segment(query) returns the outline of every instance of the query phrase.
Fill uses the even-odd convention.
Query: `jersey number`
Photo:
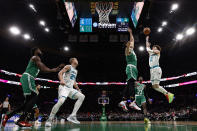
[[[138,90],[138,95],[142,95],[142,90]]]
[[[75,80],[75,75],[73,74],[71,74],[70,78],[71,80]]]

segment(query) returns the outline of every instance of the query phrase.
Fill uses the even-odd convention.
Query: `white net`
[[[109,15],[111,12],[113,8],[113,2],[96,2],[96,10],[99,16],[99,22],[102,24],[108,24],[109,22]]]

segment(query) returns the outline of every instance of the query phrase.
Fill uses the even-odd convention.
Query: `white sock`
[[[74,106],[73,112],[72,112],[71,116],[76,116],[77,111],[78,111],[81,106],[81,105],[83,102],[85,98],[85,96],[81,93],[77,93],[76,96],[77,100]]]
[[[159,86],[159,88],[154,88],[155,90],[164,94],[164,95],[168,93],[162,86]]]
[[[51,122],[54,118],[59,109],[64,102],[65,102],[66,98],[62,97],[58,100],[58,101],[53,107],[49,117],[49,119]]]

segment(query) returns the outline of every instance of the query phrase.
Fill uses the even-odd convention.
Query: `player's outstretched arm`
[[[128,31],[130,35],[130,41],[129,39],[130,45],[131,46],[129,47],[134,48],[134,39],[131,28],[128,28]]]
[[[129,28],[128,27],[128,31],[130,34],[130,40],[126,43],[125,54],[126,56],[130,55],[132,51],[134,48],[134,38],[132,34],[132,30]]]
[[[151,43],[149,41],[149,36],[146,36],[146,47],[149,47],[150,48]]]
[[[153,50],[152,51],[150,47],[151,43],[149,41],[149,36],[146,36],[146,49],[148,53],[154,53]]]
[[[44,63],[42,63],[40,58],[36,56],[35,55],[32,59],[36,64],[41,71],[44,72],[48,72],[46,73],[51,72],[58,72],[60,70],[59,67],[51,69],[47,67]]]
[[[60,81],[61,86],[62,85],[65,85],[65,83],[63,79],[63,74],[69,70],[70,70],[70,66],[68,65],[67,65],[58,73],[58,77]]]

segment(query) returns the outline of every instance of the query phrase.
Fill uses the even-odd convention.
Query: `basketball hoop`
[[[109,104],[109,97],[99,97],[98,100],[98,104],[105,106],[105,105]]]
[[[113,2],[96,2],[95,4],[96,10],[99,16],[99,22],[102,24],[108,24],[109,22],[109,15],[111,12],[113,8]]]

